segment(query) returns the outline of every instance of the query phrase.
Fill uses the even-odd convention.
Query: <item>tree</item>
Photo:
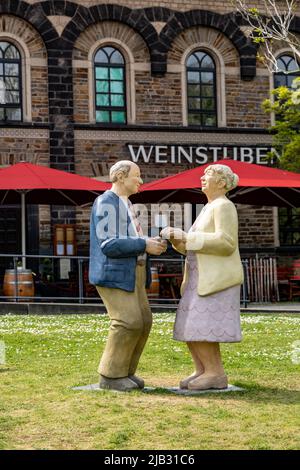
[[[241,15],[250,28],[249,36],[256,44],[264,46],[262,53],[258,52],[257,56],[258,60],[262,61],[271,72],[279,72],[276,56],[276,45],[280,43],[288,47],[294,56],[296,63],[300,63],[300,41],[298,37],[290,32],[292,20],[293,21],[299,0],[286,0],[279,5],[278,0],[261,0],[263,13],[257,8],[253,8],[249,7],[249,1],[239,0],[232,0],[236,9]]]
[[[278,163],[280,167],[289,171],[300,172],[300,76],[293,81],[292,89],[285,87],[278,87],[272,91],[273,98],[264,100],[263,107],[266,112],[275,114],[276,120],[275,125],[270,129],[275,132],[274,137],[274,147],[280,156]],[[276,155],[270,154],[273,158]]]

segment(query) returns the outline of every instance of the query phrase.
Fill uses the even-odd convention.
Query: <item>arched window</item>
[[[187,89],[188,111],[188,124],[207,127],[217,126],[216,86],[216,69],[214,60],[209,54],[203,51],[195,51],[187,59],[186,65],[187,77]]]
[[[126,95],[125,64],[123,56],[116,48],[110,46],[106,46],[99,49],[96,54],[94,59],[95,75],[95,100],[96,122],[103,123],[126,123]]]
[[[17,48],[11,43],[4,41],[0,41],[0,121],[22,121],[22,99],[21,92],[22,88],[21,79],[21,57]]]
[[[280,71],[274,74],[274,88],[281,86],[285,86],[291,88],[292,83],[294,79],[300,75],[300,67],[297,63],[293,56],[287,55],[281,55],[277,60],[277,65]]]

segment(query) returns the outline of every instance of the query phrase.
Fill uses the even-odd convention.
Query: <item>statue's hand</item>
[[[154,238],[148,238],[146,241],[146,252],[151,255],[160,255],[166,251],[166,248],[165,244]]]
[[[186,241],[186,233],[182,230],[178,228],[170,227],[165,227],[160,233],[161,237],[173,241],[171,240],[182,241]]]

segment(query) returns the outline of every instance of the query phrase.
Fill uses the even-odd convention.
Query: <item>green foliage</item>
[[[278,166],[289,171],[300,172],[300,86],[300,76],[293,81],[292,89],[282,86],[272,91],[273,99],[264,100],[263,107],[266,113],[275,113],[275,125],[270,128],[275,132],[274,137],[274,147],[280,156],[280,160],[278,162]],[[276,154],[271,154],[270,157],[276,157]]]
[[[259,16],[260,14],[258,9],[256,8],[249,8],[248,11],[252,16]]]

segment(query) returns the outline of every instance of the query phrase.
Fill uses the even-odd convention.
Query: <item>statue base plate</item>
[[[144,393],[165,393],[167,392],[179,395],[189,396],[193,396],[208,393],[220,393],[237,392],[244,391],[245,389],[238,387],[234,385],[228,384],[228,387],[225,389],[217,389],[199,390],[195,390],[181,389],[177,387],[146,387],[141,390],[137,389],[133,391],[140,391]],[[91,384],[83,386],[76,387],[72,387],[72,390],[87,391],[107,391],[112,392],[123,393],[125,392],[120,392],[116,390],[107,389],[100,389],[98,383],[94,384]]]

